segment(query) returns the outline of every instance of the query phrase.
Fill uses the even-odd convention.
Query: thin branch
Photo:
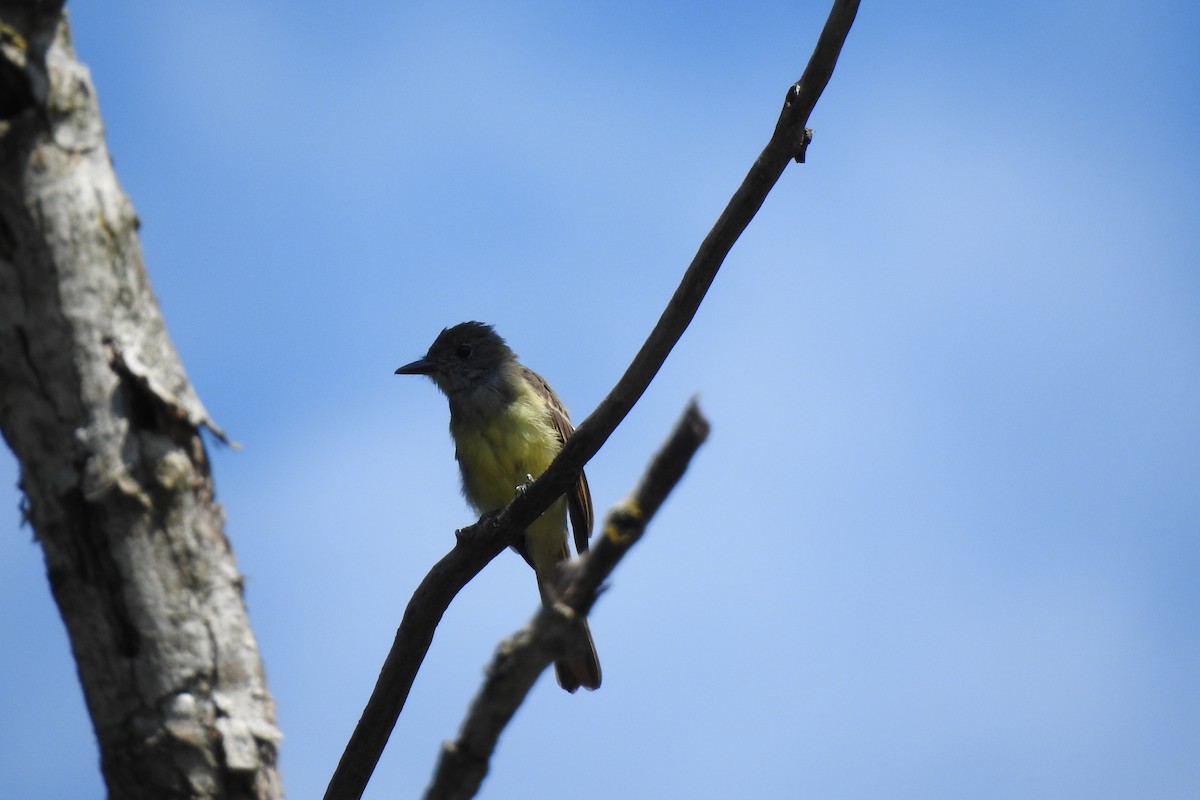
[[[858,0],[836,0],[813,54],[800,80],[788,89],[775,132],[699,248],[657,324],[617,384],[591,414],[577,428],[553,462],[530,488],[500,513],[499,524],[517,520],[524,527],[566,491],[587,462],[596,454],[647,388],[690,323],[730,249],[744,231],[791,160],[802,162],[809,139],[805,126],[813,108],[829,80],[859,5]]]
[[[440,618],[457,592],[563,494],[636,403],[690,323],[729,250],[744,231],[791,159],[802,162],[809,137],[804,125],[828,81],[858,7],[858,0],[836,0],[802,79],[789,88],[778,123],[771,138],[697,252],[653,331],[614,388],[577,429],[547,470],[505,509],[459,532],[457,544],[424,579],[411,600],[373,692],[325,793],[325,800],[356,800],[360,798],[397,720]]]
[[[459,532],[455,547],[433,567],[417,588],[407,606],[393,643],[382,667],[375,687],[326,791],[325,799],[360,798],[402,710],[416,675],[431,644],[434,632],[449,604],[460,590],[507,546],[509,538],[503,530],[488,525],[495,516],[487,516],[474,525]]]
[[[562,602],[552,608],[542,607],[528,625],[501,644],[487,672],[485,683],[473,702],[456,741],[444,743],[433,780],[425,795],[426,800],[463,800],[474,796],[486,775],[498,738],[539,676],[552,661],[565,655],[569,646],[580,641],[576,627],[594,603],[602,585],[625,554],[640,539],[652,517],[681,478],[691,459],[708,436],[709,424],[692,401],[662,449],[655,456],[634,492],[610,511],[596,545],[584,555],[569,562],[562,585]]]

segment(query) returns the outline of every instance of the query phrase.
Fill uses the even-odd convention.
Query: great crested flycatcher
[[[396,370],[396,374],[428,376],[449,399],[450,431],[455,444],[465,497],[479,513],[500,510],[513,500],[518,487],[543,473],[574,429],[560,400],[544,378],[520,363],[514,353],[491,326],[478,322],[465,322],[443,330],[423,357]],[[567,538],[567,513],[569,509],[576,551],[586,551],[593,523],[593,509],[587,481],[582,471],[574,486],[526,529],[522,542],[513,547],[534,568],[542,601],[553,602],[555,565],[569,557]],[[601,684],[601,671],[590,631],[583,619],[587,647],[584,655],[556,662],[555,669],[559,686],[572,693],[582,686],[594,691]]]

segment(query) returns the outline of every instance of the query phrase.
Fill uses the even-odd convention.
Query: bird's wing
[[[580,554],[587,551],[589,538],[594,524],[594,514],[590,490],[585,473],[581,470],[578,479],[567,495],[567,502],[576,550]],[[533,385],[543,391],[548,399],[551,412],[551,421],[558,434],[560,441],[564,442],[574,433],[574,427],[569,418],[563,404],[551,387],[540,375],[526,368],[527,377]]]

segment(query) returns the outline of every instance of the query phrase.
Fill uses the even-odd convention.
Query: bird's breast
[[[451,431],[456,447],[456,454],[463,480],[463,492],[479,512],[498,510],[508,504],[514,496],[516,487],[527,481],[527,475],[538,476],[546,469],[561,447],[557,434],[538,398],[529,393],[520,395],[513,401],[484,415],[452,415]]]

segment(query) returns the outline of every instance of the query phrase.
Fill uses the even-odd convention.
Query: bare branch
[[[730,249],[751,221],[791,159],[802,161],[809,136],[804,132],[808,117],[828,82],[858,8],[858,0],[837,0],[801,79],[790,87],[773,135],[701,245],[654,329],[614,388],[576,430],[551,465],[528,490],[501,513],[501,523],[509,516],[532,520],[567,490],[584,465],[591,459],[640,398],[695,315],[700,304]],[[526,505],[538,510],[531,514],[526,511]]]
[[[791,159],[802,162],[809,137],[804,125],[827,83],[858,7],[858,0],[836,0],[813,54],[800,80],[789,88],[775,132],[700,247],[660,319],[620,380],[593,412],[578,427],[548,469],[504,510],[461,531],[454,549],[439,562],[419,586],[407,609],[373,693],[326,790],[325,800],[360,798],[397,720],[440,618],[457,592],[572,485],[587,461],[591,459],[638,401],[693,318],[726,255],[749,224]]]
[[[459,531],[455,547],[436,564],[422,581],[409,602],[375,687],[326,791],[325,800],[360,797],[388,740],[406,700],[417,672],[430,646],[436,626],[456,594],[509,544],[513,528],[501,529],[493,525],[495,515],[487,515],[473,526]]]
[[[485,683],[473,702],[456,741],[444,743],[434,778],[425,795],[426,800],[463,800],[474,796],[486,775],[498,738],[539,676],[552,661],[563,656],[567,648],[581,640],[575,627],[595,602],[601,586],[625,554],[640,539],[652,517],[681,478],[695,452],[706,439],[710,426],[693,401],[631,495],[609,511],[601,536],[588,552],[566,564],[561,585],[563,601],[551,608],[542,606],[530,623],[501,644],[487,672]]]

